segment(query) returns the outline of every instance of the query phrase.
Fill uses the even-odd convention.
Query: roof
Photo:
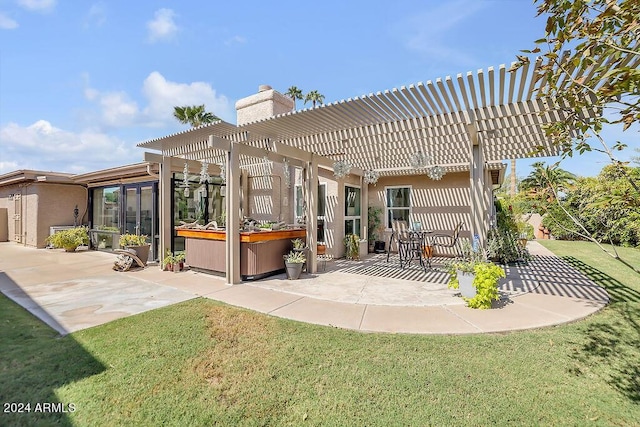
[[[157,165],[151,165],[150,170],[148,169],[149,163],[145,162],[130,164],[76,175],[73,176],[73,181],[79,183],[85,184],[98,183],[116,179],[122,180],[130,178],[146,177],[150,180],[156,180],[157,177],[149,175],[149,171],[152,173],[157,174],[159,170]]]
[[[0,176],[0,186],[9,185],[20,183],[29,182],[68,183],[72,183],[72,174],[48,171],[28,170],[17,170],[1,175]]]
[[[164,155],[179,156],[195,160],[216,161],[218,154],[206,144],[209,135],[268,149],[270,142],[276,141],[337,160],[348,160],[353,166],[363,169],[375,169],[385,174],[395,171],[411,169],[408,159],[413,153],[420,151],[430,156],[434,165],[455,166],[469,163],[470,147],[476,137],[481,140],[485,162],[498,162],[506,159],[558,155],[558,150],[546,135],[543,125],[564,119],[563,111],[551,100],[537,97],[539,86],[545,83],[533,78],[543,62],[539,59],[533,63],[511,71],[505,65],[478,71],[401,87],[284,114],[238,126],[222,121],[141,143],[140,147],[162,151]]]

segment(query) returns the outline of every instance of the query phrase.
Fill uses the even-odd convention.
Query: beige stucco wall
[[[294,107],[294,103],[292,99],[278,92],[267,85],[264,85],[259,87],[259,92],[237,101],[235,105],[237,112],[237,125],[239,126],[248,123],[273,117],[273,116],[293,111]]]
[[[423,175],[381,177],[375,186],[369,185],[369,206],[375,206],[383,209],[383,215],[386,215],[385,209],[386,187],[393,186],[411,186],[411,205],[410,222],[421,222],[423,229],[432,230],[436,232],[451,232],[460,221],[464,222],[461,236],[469,238],[470,212],[470,193],[469,189],[470,183],[468,172],[446,174],[441,181],[434,181]],[[385,240],[388,244],[391,229],[385,228]],[[382,223],[386,226],[386,216]]]
[[[87,204],[86,191],[81,185],[70,185],[34,182],[16,185],[5,186],[0,189],[0,208],[6,208],[7,212],[6,226],[8,233],[8,240],[35,247],[42,248],[46,246],[45,240],[49,234],[49,227],[56,225],[73,225],[73,210],[77,203],[81,217],[86,211]],[[12,199],[10,194],[20,195],[20,202],[17,206],[15,195]],[[15,216],[18,212],[22,220],[16,221]],[[21,230],[17,229],[21,224]],[[16,234],[20,235],[17,239]]]
[[[462,237],[469,238],[470,220],[470,181],[468,172],[448,173],[441,181],[434,181],[423,175],[381,177],[376,185],[368,185],[368,205],[380,207],[384,212],[386,201],[386,186],[411,186],[411,201],[412,205],[410,217],[411,222],[420,221],[424,229],[433,230],[437,232],[451,232],[460,221],[464,222]],[[335,180],[332,171],[319,168],[319,184],[326,184],[325,240],[327,252],[337,259],[345,255],[343,242],[345,214],[344,209],[345,185],[360,187],[360,178],[354,175],[350,175],[340,180]],[[273,210],[274,214],[269,213],[269,208],[273,209],[280,194],[283,200],[280,212],[284,222],[294,223],[294,187],[302,182],[300,170],[292,169],[292,185],[289,190],[282,184],[282,193],[271,188],[252,188],[249,193],[252,217],[259,220],[273,220],[277,208]],[[273,175],[282,178],[282,165],[277,163],[273,165]],[[367,211],[361,211],[361,221],[363,226],[367,226]],[[388,242],[391,230],[386,228],[383,239]],[[277,188],[278,178],[267,182]],[[453,254],[453,250],[441,250],[445,253]],[[362,197],[366,197],[362,188]]]
[[[288,224],[293,223],[293,170],[291,181],[292,183],[290,188],[286,188],[284,177],[284,168],[283,164],[275,162],[269,162],[268,167],[261,164],[252,165],[246,169],[249,173],[247,194],[249,210],[244,214],[260,222],[267,221],[283,221]]]
[[[36,237],[28,234],[27,245],[41,247],[45,246],[45,240],[49,233],[49,227],[57,225],[74,225],[74,209],[77,205],[79,210],[78,225],[82,224],[87,222],[87,209],[88,203],[86,190],[83,186],[77,185],[53,184],[45,184],[34,184],[34,192],[38,198],[37,212],[38,218],[37,220]]]

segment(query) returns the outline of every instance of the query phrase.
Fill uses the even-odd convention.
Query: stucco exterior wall
[[[284,175],[284,168],[283,164],[275,162],[269,162],[268,167],[261,164],[252,165],[247,169],[249,174],[247,195],[249,210],[244,214],[260,222],[267,221],[283,221],[288,224],[293,223],[293,171],[291,177],[291,187],[287,188],[285,184]]]
[[[74,225],[74,209],[77,205],[79,210],[78,225],[80,225],[87,222],[87,210],[88,202],[86,189],[81,185],[49,184],[39,183],[33,186],[34,194],[38,196],[37,212],[37,216],[35,228],[35,238],[32,233],[27,236],[27,245],[39,247],[45,247],[45,240],[49,234],[50,226],[61,225]]]
[[[289,112],[294,109],[294,103],[292,99],[274,90],[268,85],[259,86],[259,92],[237,101],[235,105],[237,112],[237,126],[248,123],[273,117],[273,116]]]
[[[383,210],[383,222],[385,226],[384,239],[388,246],[391,229],[387,227],[386,214],[386,187],[411,186],[411,199],[410,222],[421,222],[422,229],[450,233],[460,221],[465,222],[460,235],[465,238],[469,238],[470,211],[470,181],[468,172],[446,174],[441,181],[431,180],[425,175],[381,177],[375,186],[369,185],[369,206],[376,206]],[[440,250],[444,253],[453,254],[450,250]]]
[[[57,225],[73,225],[73,210],[77,204],[81,215],[85,213],[87,205],[86,190],[81,185],[69,185],[49,183],[32,182],[23,184],[5,186],[0,189],[0,208],[6,208],[7,214],[6,224],[0,224],[0,228],[6,226],[9,241],[14,241],[29,246],[41,248],[46,246],[45,241],[49,234],[49,227]],[[16,214],[20,219],[16,221]]]

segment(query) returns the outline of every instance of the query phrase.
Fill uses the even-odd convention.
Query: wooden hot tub
[[[291,240],[298,238],[305,240],[306,236],[306,229],[286,229],[288,230],[244,232],[240,232],[240,272],[242,280],[254,280],[283,272],[284,268],[283,255],[287,254],[292,248]],[[185,238],[186,262],[192,268],[203,272],[226,273],[225,252],[226,231],[219,230],[176,229],[176,234]]]

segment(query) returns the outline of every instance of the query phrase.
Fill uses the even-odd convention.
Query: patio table
[[[420,264],[425,268],[431,268],[431,262],[433,255],[433,244],[434,230],[409,230],[408,233],[410,244],[415,244],[415,246],[409,248],[409,254],[405,254],[404,260],[402,254],[400,254],[401,260],[401,267],[404,261],[408,264],[413,260],[419,260]],[[426,267],[425,264],[425,259],[426,261]]]

